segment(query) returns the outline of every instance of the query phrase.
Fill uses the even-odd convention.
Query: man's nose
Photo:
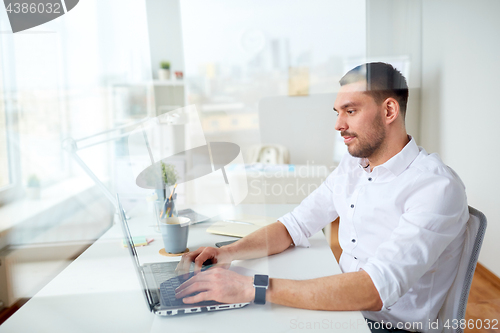
[[[343,115],[339,114],[337,117],[335,125],[335,130],[340,131],[344,131],[348,129],[347,122],[346,124],[345,118]]]

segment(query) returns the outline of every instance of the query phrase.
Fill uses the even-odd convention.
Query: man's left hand
[[[215,267],[199,273],[194,276],[179,286],[176,290],[176,298],[183,298],[183,302],[188,304],[211,300],[223,303],[236,303],[251,302],[254,298],[255,293],[253,285],[253,277],[244,276],[232,271],[219,267]],[[188,296],[196,292],[200,292],[193,296]]]

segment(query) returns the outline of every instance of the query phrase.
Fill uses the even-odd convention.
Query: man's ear
[[[394,122],[397,117],[399,116],[400,110],[399,104],[395,98],[389,97],[384,101],[383,105],[385,112],[385,120],[387,124]]]

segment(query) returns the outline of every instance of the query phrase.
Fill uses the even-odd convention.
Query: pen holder
[[[154,201],[154,209],[156,220],[156,225],[155,232],[161,232],[161,223],[167,218],[174,217],[178,217],[178,212],[175,204],[176,200],[177,194],[174,194],[172,199],[168,198],[164,201],[160,202],[161,201]]]
[[[174,194],[174,195],[171,199],[167,198],[164,203],[162,211],[160,214],[160,219],[163,219],[171,217],[178,217],[178,213],[176,205],[176,200],[177,194]]]

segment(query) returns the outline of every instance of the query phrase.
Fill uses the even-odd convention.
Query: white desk
[[[151,313],[146,306],[128,251],[120,245],[122,236],[119,226],[115,225],[86,251],[0,327],[0,332],[121,332],[253,332],[326,331],[370,333],[360,312],[336,312],[295,309],[273,304],[263,306],[251,304],[241,309],[165,317],[160,317]],[[337,274],[341,271],[321,231],[310,239],[311,248],[291,248],[280,254],[265,258],[234,262],[232,266],[248,275],[252,275],[257,272],[279,278],[305,279]],[[155,236],[155,241],[145,247],[137,248],[141,263],[174,260],[178,259],[159,256],[158,252],[163,246],[160,235],[154,233],[153,228],[146,226],[154,220],[139,217],[131,211],[130,226],[132,233],[145,232]],[[214,235],[204,232],[211,222],[191,225],[188,247],[194,249],[200,246],[212,245],[216,242],[229,239],[228,237]],[[244,213],[277,217],[292,209],[294,205],[240,205],[237,209]]]

